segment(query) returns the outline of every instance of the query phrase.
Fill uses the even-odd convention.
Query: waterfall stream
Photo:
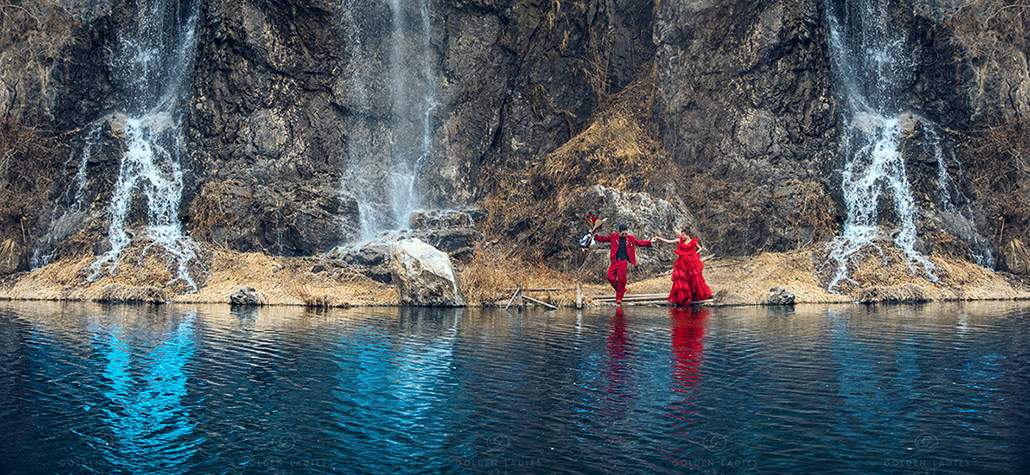
[[[847,211],[847,218],[839,234],[829,245],[829,263],[836,266],[828,288],[832,291],[849,278],[849,269],[856,264],[861,250],[869,246],[876,248],[875,239],[890,239],[906,256],[908,267],[933,281],[937,280],[933,264],[916,247],[920,211],[913,194],[900,146],[904,137],[920,125],[938,163],[939,207],[953,217],[971,223],[971,217],[954,205],[956,187],[949,176],[935,125],[910,109],[905,101],[907,88],[911,86],[916,64],[902,29],[889,22],[891,3],[878,0],[826,0],[825,7],[829,46],[839,102],[843,104],[842,121],[845,128],[841,150],[844,160],[842,189]],[[970,250],[974,257],[984,266],[994,263],[989,254]],[[881,215],[884,203],[891,205],[892,216]]]
[[[433,152],[433,119],[436,106],[436,86],[435,53],[431,44],[430,32],[432,17],[427,0],[391,0],[389,5],[391,12],[389,34],[377,38],[362,18],[372,7],[357,0],[345,0],[341,7],[341,19],[348,44],[347,55],[351,96],[350,107],[355,112],[350,130],[345,171],[343,177],[343,191],[357,199],[360,218],[359,240],[366,241],[383,232],[407,228],[410,214],[421,205],[418,189],[418,176],[425,161]],[[388,118],[379,118],[380,108],[388,104]],[[383,65],[376,58],[388,58],[388,65]],[[378,129],[379,123],[385,123],[386,130]]]
[[[145,199],[147,206],[145,236],[170,255],[169,268],[176,268],[176,276],[171,282],[181,281],[195,291],[196,286],[189,274],[189,264],[196,259],[194,242],[183,232],[178,213],[183,190],[183,174],[182,163],[185,153],[181,131],[183,99],[188,93],[187,79],[192,71],[200,4],[198,0],[137,0],[136,20],[132,27],[120,32],[118,47],[111,60],[116,83],[125,90],[121,112],[114,114],[122,123],[121,132],[126,150],[121,158],[119,172],[108,210],[108,229],[110,249],[93,264],[91,280],[118,267],[120,253],[131,243],[132,235],[126,224],[134,199]]]

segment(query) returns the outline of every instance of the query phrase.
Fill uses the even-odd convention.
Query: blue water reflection
[[[90,336],[95,363],[104,364],[99,373],[97,389],[106,401],[91,410],[98,413],[99,422],[106,430],[91,437],[91,445],[103,455],[109,467],[151,473],[163,473],[184,468],[188,459],[196,453],[196,447],[205,439],[192,435],[196,424],[190,417],[190,409],[184,405],[194,349],[194,327],[195,313],[169,315],[151,314],[137,315],[135,309],[119,308],[118,319],[103,321],[95,316],[87,317],[85,330]],[[135,325],[137,318],[150,320],[143,325]]]
[[[963,303],[914,306],[817,306],[792,309],[618,308],[549,312],[460,309],[357,309],[318,311],[290,308],[228,309],[224,307],[114,306],[73,303],[0,302],[0,439],[7,451],[0,464],[4,473],[262,473],[560,471],[609,473],[756,472],[1027,472],[1030,417],[1027,370],[1030,359],[1030,305],[1014,303]]]

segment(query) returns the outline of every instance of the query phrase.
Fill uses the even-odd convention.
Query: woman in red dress
[[[672,275],[673,285],[667,301],[679,305],[688,305],[693,301],[699,301],[709,299],[712,294],[702,275],[704,264],[700,259],[698,252],[701,248],[698,239],[689,237],[687,230],[682,229],[677,240],[668,240],[658,237],[656,239],[669,244],[678,243],[678,247],[675,251],[679,257],[674,264]]]

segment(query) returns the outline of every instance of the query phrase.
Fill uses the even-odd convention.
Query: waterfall
[[[169,283],[180,281],[196,291],[196,286],[189,274],[189,264],[196,259],[195,244],[182,230],[178,212],[183,190],[182,160],[185,155],[181,126],[189,75],[192,70],[196,41],[195,31],[199,15],[199,0],[138,0],[135,23],[119,33],[119,43],[110,62],[116,84],[126,92],[122,97],[122,110],[114,115],[119,121],[125,147],[108,210],[108,229],[110,249],[93,264],[91,281],[105,270],[112,271],[117,267],[120,254],[131,242],[132,236],[125,225],[135,198],[144,198],[147,205],[145,236],[153,242],[148,247],[158,245],[170,255],[169,267],[176,267],[176,277]]]
[[[844,130],[841,151],[845,162],[842,175],[842,189],[848,215],[840,233],[829,245],[829,262],[837,266],[828,288],[833,292],[842,281],[849,279],[849,267],[856,265],[859,251],[868,246],[876,247],[873,240],[892,238],[895,246],[905,254],[908,267],[933,281],[937,280],[935,268],[928,258],[915,249],[920,212],[913,194],[899,147],[904,135],[911,132],[917,123],[922,125],[927,139],[936,150],[941,174],[938,180],[942,209],[956,213],[950,190],[955,185],[950,180],[933,124],[909,109],[905,101],[907,90],[912,84],[916,62],[912,57],[904,32],[889,21],[890,2],[879,0],[825,0],[825,7],[829,46],[838,99],[843,106],[841,111]],[[880,203],[892,204],[893,216],[880,216]]]
[[[418,188],[418,176],[425,161],[433,152],[433,123],[436,106],[436,53],[431,44],[432,17],[427,0],[391,0],[389,5],[391,12],[389,33],[378,38],[363,18],[373,6],[361,4],[359,0],[343,0],[341,18],[348,45],[350,94],[349,107],[354,113],[349,133],[346,170],[343,176],[343,191],[357,199],[360,217],[359,239],[368,240],[383,232],[408,228],[410,213],[421,206]],[[382,119],[375,117],[387,103],[390,117]],[[387,58],[389,65],[380,68],[381,58]]]

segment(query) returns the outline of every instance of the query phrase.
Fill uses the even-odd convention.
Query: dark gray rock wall
[[[573,137],[587,125],[601,102],[628,84],[651,60],[657,71],[660,95],[655,113],[663,143],[683,171],[670,193],[686,205],[709,249],[722,254],[747,254],[762,250],[785,250],[833,236],[842,219],[839,105],[834,99],[822,0],[704,0],[673,2],[642,0],[440,0],[430,2],[429,54],[436,72],[435,105],[430,123],[434,152],[423,165],[420,190],[428,206],[474,205],[495,185],[483,179],[487,170],[522,170]],[[387,2],[319,0],[204,0],[202,6],[187,125],[186,190],[179,215],[194,238],[240,250],[292,255],[319,254],[356,235],[359,224],[357,197],[342,191],[348,168],[383,162],[392,136],[385,50],[379,46],[390,34],[391,11]],[[962,11],[926,0],[909,0],[895,6],[919,65],[908,100],[917,113],[960,134],[976,132],[978,124],[1025,120],[1030,111],[1030,83],[1025,50],[1017,38],[1000,37],[989,52],[954,25]],[[71,148],[80,147],[92,123],[111,111],[118,93],[110,80],[109,52],[133,2],[104,0],[71,10],[75,18],[55,53],[43,56],[44,72],[6,67],[0,71],[0,119],[68,133]],[[104,211],[118,167],[119,139],[105,132],[90,162],[85,211],[75,216],[82,242],[102,242]],[[930,194],[936,169],[919,142],[906,147],[919,193]],[[75,171],[74,160],[54,155],[49,170],[60,169],[41,202],[58,204]],[[52,208],[43,205],[24,231],[36,241],[50,233]],[[361,95],[350,79],[360,67],[368,89]],[[4,235],[22,234],[19,220],[3,224]],[[357,37],[346,28],[347,15],[362,28]],[[973,194],[956,165],[957,185]],[[352,57],[358,41],[368,54],[363,58]]]
[[[831,231],[825,217],[840,215],[827,196],[834,187],[833,162],[838,141],[838,117],[833,96],[825,33],[822,27],[822,2],[806,0],[727,0],[721,1],[661,2],[656,16],[654,36],[661,89],[660,117],[665,145],[685,170],[680,186],[685,200],[699,221],[698,233],[706,237],[711,249],[721,253],[745,254],[759,250],[785,250],[823,238]]]

